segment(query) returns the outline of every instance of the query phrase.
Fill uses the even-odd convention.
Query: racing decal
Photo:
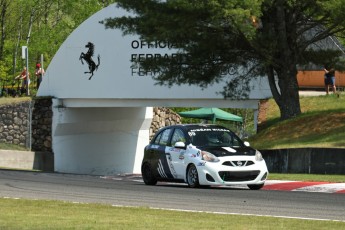
[[[180,155],[179,156],[178,158],[181,160],[182,160],[186,157],[184,155],[186,151],[186,150],[173,147],[172,147],[168,149],[168,152],[173,152]]]
[[[194,131],[189,131],[188,134],[190,137],[195,136],[196,135]]]
[[[162,162],[163,161],[159,160],[158,167],[157,169],[159,174],[162,178],[168,178],[168,177],[165,173]]]
[[[168,178],[170,179],[177,178],[177,174],[172,163],[172,161],[170,153],[165,153],[163,156],[163,154],[161,155],[158,163],[157,170],[159,174],[162,178]]]
[[[205,166],[206,162],[200,162],[196,165],[199,166]]]
[[[197,129],[193,129],[188,132],[188,133],[190,136],[195,135],[195,132],[209,132],[213,131],[217,132],[215,131],[222,132],[230,132],[230,130],[223,128],[199,128]]]
[[[158,166],[157,171],[158,169],[159,175],[163,178],[168,178],[172,179],[174,178],[170,170],[168,162],[166,158],[167,157],[161,157],[161,159],[159,159]]]
[[[229,152],[234,153],[238,152],[236,150],[230,147],[221,147],[224,149],[228,151]]]

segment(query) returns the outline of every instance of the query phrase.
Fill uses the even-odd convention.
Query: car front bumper
[[[238,156],[234,157],[227,157],[223,158],[220,162],[207,162],[196,167],[198,171],[199,177],[199,183],[202,185],[236,185],[243,184],[241,185],[256,184],[264,184],[267,178],[268,174],[268,170],[266,164],[264,160],[260,161],[255,161],[255,157],[249,156],[244,157],[242,156]],[[231,162],[230,164],[227,162]]]

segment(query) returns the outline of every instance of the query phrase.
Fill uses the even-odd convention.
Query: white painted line
[[[341,220],[324,219],[316,218],[300,217],[284,216],[266,215],[253,214],[235,213],[219,212],[201,211],[192,210],[180,209],[174,209],[158,208],[148,207],[151,209],[160,210],[175,211],[186,212],[205,213],[213,214],[232,215],[248,216],[265,217],[269,217],[280,218],[291,219],[310,220],[330,221],[339,222],[345,222],[345,221]]]

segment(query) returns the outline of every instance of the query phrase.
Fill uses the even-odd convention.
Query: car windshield
[[[192,144],[196,146],[207,146],[228,147],[242,147],[244,146],[243,141],[232,132],[230,130],[223,128],[201,128],[199,129],[193,129],[188,132],[189,136],[190,134]]]

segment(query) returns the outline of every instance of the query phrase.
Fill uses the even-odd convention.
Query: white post
[[[43,62],[44,62],[44,58],[42,53],[41,56],[41,68],[43,72],[44,67]],[[42,76],[43,76],[43,75],[42,74]]]
[[[27,93],[28,97],[30,95],[29,86],[29,80],[30,82],[29,75],[29,70],[28,55],[28,47],[26,47],[25,50],[26,66],[26,81]]]

